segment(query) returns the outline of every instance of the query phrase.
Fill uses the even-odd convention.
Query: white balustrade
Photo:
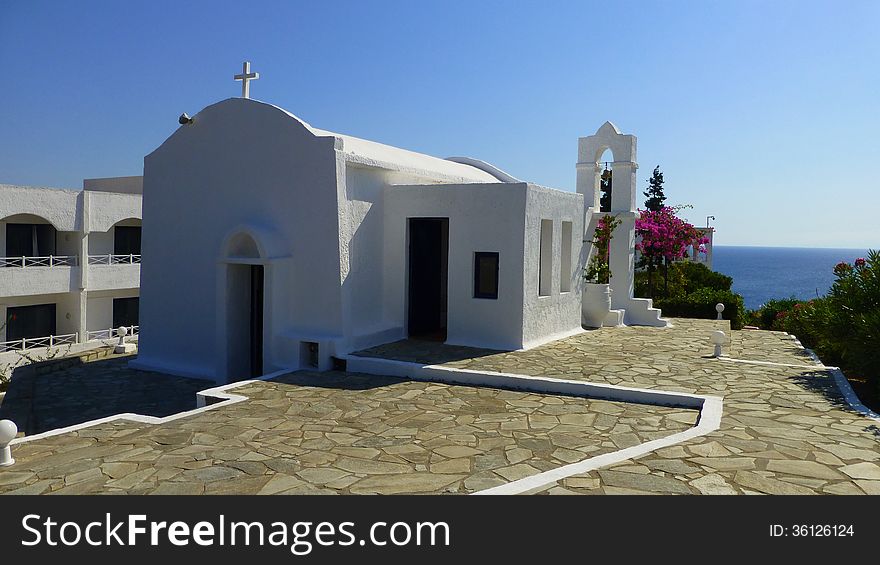
[[[115,339],[118,327],[98,330],[88,331],[87,334],[87,341]],[[131,326],[126,326],[127,334],[129,336],[138,335],[139,326],[135,325]]]
[[[21,268],[36,267],[62,267],[60,266],[70,267],[78,265],[77,256],[51,256],[27,257],[0,257],[0,268],[7,267],[17,267]]]
[[[141,264],[141,254],[103,254],[101,255],[88,255],[88,265],[106,265],[129,264]]]
[[[78,332],[73,334],[53,335],[42,337],[29,338],[0,342],[0,353],[11,351],[20,351],[43,347],[53,347],[61,345],[74,344],[78,341]]]

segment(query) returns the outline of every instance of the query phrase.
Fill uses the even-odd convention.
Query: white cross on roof
[[[254,72],[250,73],[250,62],[246,61],[243,63],[242,74],[234,75],[234,80],[238,81],[242,81],[242,97],[247,99],[249,96],[249,81],[259,79],[259,73]]]

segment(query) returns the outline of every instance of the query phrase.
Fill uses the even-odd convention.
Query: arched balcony
[[[88,261],[86,277],[89,290],[135,289],[139,287],[141,255],[141,220],[137,218],[129,218],[115,222],[106,232],[91,231],[88,235]]]
[[[71,267],[77,265],[78,259],[76,252],[75,241],[71,242],[70,234],[59,231],[53,223],[43,217],[33,214],[19,213],[0,219],[0,239],[3,255],[0,259],[0,267],[16,267],[20,268],[37,267]]]
[[[90,232],[89,236],[88,259],[88,265],[104,265],[141,264],[141,220],[137,218],[128,218],[114,223],[106,232]]]

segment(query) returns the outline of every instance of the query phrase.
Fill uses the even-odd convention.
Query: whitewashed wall
[[[81,192],[72,190],[17,186],[0,184],[0,220],[19,214],[36,214],[54,226],[56,230],[70,232],[81,231]],[[5,252],[5,240],[2,252]]]
[[[145,160],[142,251],[146,259],[141,267],[140,365],[176,373],[196,375],[223,382],[226,378],[226,266],[220,262],[223,242],[237,226],[255,233],[266,256],[265,371],[290,363],[289,346],[297,334],[340,336],[342,323],[340,291],[339,253],[336,197],[337,167],[334,138],[316,137],[304,124],[279,108],[266,104],[237,98],[211,105],[194,116],[194,124],[183,126]]]
[[[385,236],[385,302],[387,319],[405,331],[407,311],[407,219],[413,217],[448,217],[449,221],[447,343],[499,349],[517,349],[522,346],[523,328],[523,238],[527,185],[523,183],[487,183],[477,184],[432,186],[416,185],[393,186],[386,189]],[[499,291],[497,300],[473,298],[474,251],[499,252]]]
[[[524,297],[523,346],[527,348],[582,331],[581,324],[581,301],[583,286],[581,250],[584,230],[583,223],[583,195],[530,185],[527,194],[525,226],[525,254],[523,274]],[[553,220],[552,251],[552,270],[550,294],[546,296],[538,296],[541,220]],[[562,241],[562,222],[572,222],[569,255],[570,270],[566,275],[570,289],[567,293],[561,291]]]

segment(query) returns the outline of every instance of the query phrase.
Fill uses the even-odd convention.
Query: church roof
[[[496,183],[502,180],[490,172],[474,166],[432,156],[348,135],[311,128],[317,136],[333,136],[343,141],[342,150],[349,161],[367,166],[373,166],[417,174],[424,173],[439,175],[450,180],[469,182],[489,182]]]
[[[465,183],[476,183],[521,182],[490,164],[480,160],[467,157],[452,157],[444,159],[348,135],[315,128],[289,111],[275,105],[253,99],[236,97],[220,101],[205,108],[192,118],[198,120],[201,115],[218,112],[255,110],[259,109],[273,111],[296,122],[303,129],[317,137],[331,137],[337,139],[336,148],[343,153],[348,162],[358,165],[395,171],[419,177],[426,177],[426,182]],[[187,126],[183,125],[153,152],[158,151]]]
[[[342,150],[349,162],[415,174],[428,174],[432,176],[438,176],[447,181],[492,183],[503,182],[521,182],[490,164],[476,159],[461,157],[455,157],[444,159],[352,136],[320,129],[314,127],[285,109],[272,105],[299,122],[316,136],[327,137],[334,137],[342,141]],[[247,102],[266,103],[248,99]]]

